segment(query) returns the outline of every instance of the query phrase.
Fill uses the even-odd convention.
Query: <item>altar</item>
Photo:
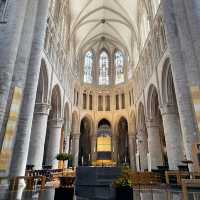
[[[112,148],[112,133],[111,128],[109,124],[100,124],[97,131],[96,135],[97,135],[96,155],[96,161],[93,161],[92,164],[94,166],[107,166],[112,167],[116,166],[116,161],[115,163],[112,159],[112,153],[113,155]]]

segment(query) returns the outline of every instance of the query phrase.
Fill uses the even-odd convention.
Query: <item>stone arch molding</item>
[[[42,58],[41,65],[39,79],[38,83],[36,99],[36,103],[46,103],[48,102],[49,80],[47,71],[47,67],[45,62]]]
[[[60,119],[62,115],[62,106],[61,93],[59,85],[55,85],[53,88],[51,98],[51,108],[50,113],[49,115],[51,119]]]
[[[87,114],[83,116],[80,121],[80,126],[82,121],[83,120],[87,120],[89,122],[90,126],[90,135],[96,134],[95,133],[95,131],[94,122],[91,116],[92,115]]]
[[[162,75],[162,98],[163,104],[170,105],[176,105],[176,100],[174,84],[173,77],[171,69],[170,59],[168,58],[167,58],[163,66]]]
[[[117,136],[119,136],[119,132],[118,128],[120,128],[118,126],[120,122],[121,119],[125,119],[127,122],[129,128],[129,123],[127,117],[126,117],[123,115],[119,115],[119,117],[118,115],[114,125],[114,134]]]
[[[159,113],[159,109],[160,101],[159,103],[158,93],[157,89],[155,85],[151,84],[148,91],[147,102],[147,111],[146,116],[149,120],[157,118]]]

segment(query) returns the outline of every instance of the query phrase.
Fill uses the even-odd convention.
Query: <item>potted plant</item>
[[[57,200],[62,200],[66,199],[66,195],[68,200],[73,200],[74,192],[74,186],[75,176],[70,176],[67,174],[64,175],[64,170],[62,176],[59,177],[60,186],[55,190],[55,195],[54,199]],[[57,160],[62,161],[62,169],[64,169],[64,162],[64,161],[68,160],[68,162],[72,160],[72,155],[67,153],[59,153],[56,157]]]
[[[72,154],[68,154],[68,167],[73,167],[73,158]]]
[[[116,200],[126,199],[127,200],[133,200],[133,184],[132,173],[128,167],[124,167],[122,170],[122,172],[121,176],[116,179],[113,183],[113,185],[116,189]]]
[[[61,153],[57,154],[56,158],[58,161],[62,161],[62,168],[64,168],[64,163],[67,159],[68,161],[68,154],[66,153]]]

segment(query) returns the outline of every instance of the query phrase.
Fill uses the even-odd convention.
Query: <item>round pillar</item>
[[[137,141],[137,151],[139,154],[139,163],[140,167],[139,165],[141,171],[147,170],[148,168],[148,161],[147,157],[148,151],[148,146],[147,139],[145,133],[146,131],[144,129],[140,129],[138,130]]]
[[[117,163],[118,161],[118,136],[114,136],[116,135],[112,136],[112,150],[113,154],[112,157],[113,161]]]
[[[3,140],[3,130],[2,129],[8,101],[10,89],[12,82],[12,78],[14,70],[15,63],[20,43],[21,34],[23,29],[24,21],[25,18],[29,18],[28,16],[26,17],[26,10],[28,2],[28,0],[23,0],[19,2],[15,1],[6,1],[7,5],[5,18],[6,22],[5,24],[1,24],[0,29],[1,36],[0,45],[0,80],[1,84],[0,91],[0,131],[1,131],[0,138],[0,147],[1,147]],[[31,13],[28,14],[31,15]]]
[[[47,147],[45,164],[48,165],[52,165],[53,170],[54,169],[58,168],[58,161],[56,159],[56,155],[60,152],[60,148],[61,132],[63,121],[62,119],[53,119],[48,122],[48,143]]]
[[[91,165],[93,161],[94,163],[96,160],[96,139],[97,141],[96,135],[92,135],[94,136],[91,136]]]
[[[170,106],[163,106],[161,110],[162,114],[164,130],[168,158],[169,168],[172,170],[176,170],[178,165],[180,165],[180,164],[183,159],[183,141],[180,124],[177,108]]]
[[[27,164],[32,165],[34,165],[34,168],[37,169],[37,170],[42,168],[43,157],[44,151],[44,147],[46,135],[47,123],[49,111],[49,107],[50,108],[48,104],[36,104],[35,109],[34,116],[32,124],[31,136],[30,140],[29,149],[28,159]]]
[[[147,121],[146,124],[148,135],[148,141],[149,159],[149,171],[151,171],[153,169],[157,169],[157,166],[159,166],[163,164],[162,151],[161,140],[159,130],[160,132],[160,126],[159,122],[155,121]]]
[[[79,145],[80,133],[73,133],[72,136],[72,148],[73,160],[74,166],[78,166],[78,162],[79,150]]]
[[[132,134],[130,134],[129,137],[129,151],[130,163],[131,167],[135,172],[136,170],[136,156],[135,158],[136,154],[136,136]]]
[[[38,4],[37,16],[36,18],[34,34],[33,39],[31,52],[30,56],[28,72],[27,71],[26,86],[24,92],[21,110],[18,124],[16,136],[15,145],[12,158],[10,170],[10,176],[22,176],[25,174],[25,170],[27,161],[29,145],[30,139],[33,116],[35,104],[37,89],[41,64],[42,52],[44,44],[47,17],[48,15],[48,6],[49,0],[41,0]],[[19,9],[18,12],[19,13],[21,9]],[[22,20],[17,20],[20,21]]]
[[[176,95],[177,103],[180,119],[181,128],[183,137],[183,140],[186,156],[188,160],[192,160],[193,155],[192,154],[192,146],[195,142],[199,140],[198,131],[196,121],[193,110],[194,108],[191,101],[191,92],[189,86],[194,86],[199,85],[199,77],[195,76],[189,80],[188,73],[186,73],[186,68],[192,69],[190,65],[190,67],[186,67],[182,49],[181,50],[180,41],[178,27],[176,22],[176,18],[174,10],[174,5],[172,1],[164,0],[163,3],[163,15],[165,23],[167,41],[169,49],[170,59],[173,78]],[[181,6],[180,2],[179,3]]]

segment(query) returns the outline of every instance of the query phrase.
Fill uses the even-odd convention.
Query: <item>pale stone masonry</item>
[[[183,160],[193,160],[192,149],[194,144],[200,142],[198,125],[200,121],[195,103],[200,101],[200,97],[192,93],[194,88],[200,89],[200,5],[199,0],[153,0],[145,1],[127,0],[127,5],[123,0],[104,2],[103,6],[97,1],[90,0],[86,6],[83,1],[55,0],[7,0],[6,14],[4,21],[0,21],[0,145],[1,149],[0,160],[0,174],[7,176],[24,176],[27,165],[34,165],[35,169],[42,169],[43,165],[51,165],[54,169],[58,168],[57,154],[62,151],[72,154],[74,167],[82,164],[91,165],[97,163],[99,154],[98,148],[102,138],[96,133],[103,132],[107,137],[107,149],[113,164],[121,164],[120,157],[125,156],[122,160],[127,162],[133,170],[142,171],[157,169],[157,166],[168,165],[170,170],[176,170]],[[16,116],[17,127],[13,131],[7,125],[12,100],[12,92],[15,87],[20,88],[23,94],[19,116],[14,112],[12,116]],[[5,137],[12,133],[13,137],[11,142],[14,146],[5,150],[2,146]],[[123,62],[122,70],[119,72],[123,80],[120,84],[115,84],[118,67]],[[109,85],[99,85],[100,71],[102,76],[109,79]],[[92,61],[84,57],[89,50],[92,54]],[[116,58],[116,51],[121,51],[122,60]],[[84,76],[91,76],[91,83],[84,81]],[[108,58],[100,59],[101,52],[105,52]],[[141,194],[142,199],[148,199],[150,194]],[[189,170],[193,170],[192,165]],[[159,196],[154,199],[162,198]]]

